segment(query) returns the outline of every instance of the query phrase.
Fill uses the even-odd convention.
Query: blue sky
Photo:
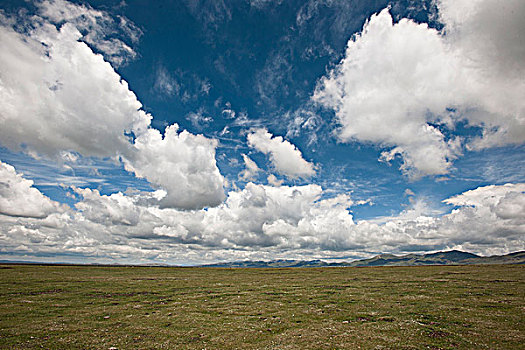
[[[299,258],[352,259],[385,252],[400,253],[460,248],[483,254],[498,254],[524,249],[525,106],[521,97],[525,91],[524,5],[519,1],[295,1],[249,0],[227,1],[5,1],[0,1],[3,54],[1,60],[2,131],[0,135],[0,155],[3,177],[0,206],[0,255],[11,259],[86,262],[159,262],[186,264],[243,259]]]

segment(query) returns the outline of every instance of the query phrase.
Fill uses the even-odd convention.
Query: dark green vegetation
[[[421,255],[411,254],[400,256],[385,254],[378,255],[372,258],[351,262],[329,263],[319,260],[304,261],[298,260],[249,261],[231,262],[207,265],[207,267],[258,267],[276,267],[280,268],[285,267],[315,267],[338,266],[350,266],[354,267],[375,266],[410,266],[433,265],[460,265],[483,264],[525,264],[525,251],[517,252],[499,256],[482,257],[471,253],[454,250],[434,253]]]
[[[0,269],[0,348],[7,349],[201,349],[513,349],[525,348],[525,265],[388,267],[362,268],[256,269],[223,269],[201,268],[55,266],[2,265]]]

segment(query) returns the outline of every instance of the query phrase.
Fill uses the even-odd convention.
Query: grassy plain
[[[264,269],[52,266],[3,265],[0,269],[0,349],[322,349],[525,349],[525,265],[344,268]]]

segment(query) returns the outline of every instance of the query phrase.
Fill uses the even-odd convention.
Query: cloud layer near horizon
[[[163,191],[130,194],[118,193],[103,195],[93,189],[72,187],[70,191],[80,198],[74,209],[61,207],[42,194],[10,166],[0,162],[2,174],[0,197],[0,247],[2,253],[39,256],[52,255],[65,258],[78,256],[92,260],[117,261],[168,261],[174,263],[193,263],[250,258],[254,259],[283,256],[303,258],[347,256],[351,254],[365,256],[375,252],[401,253],[452,248],[463,249],[486,255],[525,249],[525,184],[511,184],[481,187],[445,200],[457,207],[449,214],[438,217],[428,216],[414,208],[406,211],[381,223],[373,221],[355,221],[348,208],[356,205],[347,194],[325,199],[323,188],[315,185],[273,187],[248,183],[244,189],[229,192],[225,202],[216,207],[205,210],[184,211],[162,207]],[[25,205],[30,201],[41,205],[41,211]],[[13,192],[17,197],[17,201],[11,201]]]
[[[364,26],[362,32],[353,36],[349,41],[344,59],[328,76],[320,80],[313,99],[325,106],[334,109],[340,125],[338,136],[341,141],[348,142],[352,141],[369,142],[391,148],[382,154],[381,160],[390,161],[399,154],[403,159],[402,170],[409,176],[415,178],[426,175],[439,175],[448,173],[454,159],[461,154],[461,145],[465,144],[470,150],[512,144],[519,144],[525,141],[525,66],[525,43],[523,42],[525,3],[519,0],[506,1],[505,6],[490,0],[439,0],[439,21],[444,24],[444,29],[439,31],[407,19],[394,23],[388,8],[371,17]],[[481,128],[481,135],[470,139],[445,135],[444,130],[453,131],[457,123],[464,120],[471,126]]]

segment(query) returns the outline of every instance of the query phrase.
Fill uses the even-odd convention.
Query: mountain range
[[[483,257],[472,253],[455,250],[420,255],[412,254],[398,256],[390,254],[381,254],[372,258],[349,262],[343,262],[331,263],[320,260],[283,260],[261,261],[241,261],[202,265],[201,267],[249,268],[272,268],[305,267],[333,267],[338,266],[359,267],[382,266],[410,266],[433,265],[463,265],[486,264],[525,264],[525,250],[504,255],[495,255],[487,257]]]
[[[483,257],[472,253],[454,250],[420,255],[416,254],[411,254],[398,256],[390,254],[381,254],[371,258],[349,262],[326,262],[322,260],[289,260],[253,261],[242,261],[228,262],[204,265],[199,265],[198,267],[246,268],[289,268],[300,267],[304,268],[309,267],[362,267],[385,266],[411,266],[434,265],[459,265],[494,264],[525,264],[525,250],[504,255],[495,255],[487,257]],[[47,262],[25,261],[0,260],[0,264],[21,264],[54,265],[78,265],[73,263],[59,262],[51,263]],[[116,266],[175,267],[175,265],[157,263],[155,264],[81,264],[80,265],[105,266]]]

